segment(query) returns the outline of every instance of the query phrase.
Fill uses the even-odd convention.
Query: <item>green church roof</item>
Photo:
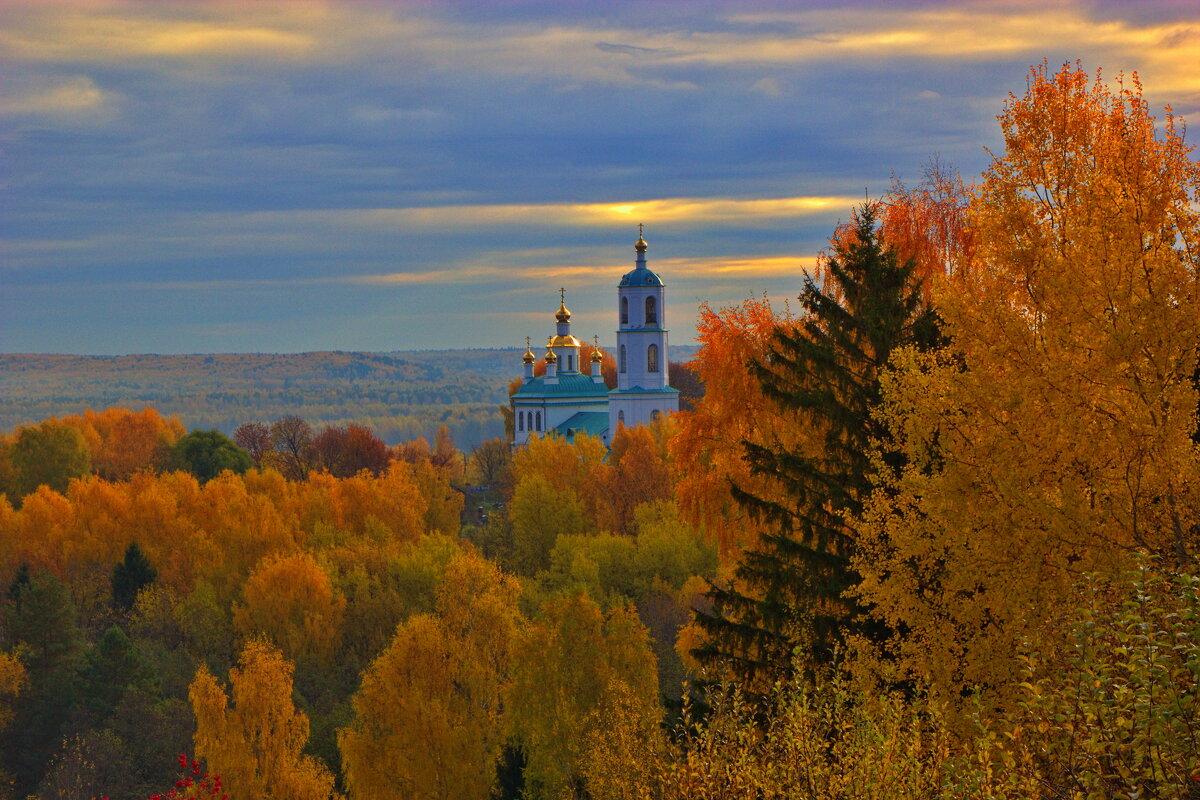
[[[556,431],[563,435],[568,441],[572,441],[575,434],[582,432],[595,437],[601,437],[609,428],[609,415],[605,412],[580,412],[575,414],[567,420],[555,427]]]
[[[525,383],[512,395],[513,399],[535,399],[551,397],[560,398],[569,398],[576,397],[601,399],[607,397],[609,391],[604,383],[597,383],[590,376],[579,374],[559,375],[557,384],[546,385],[544,377],[535,378]]]

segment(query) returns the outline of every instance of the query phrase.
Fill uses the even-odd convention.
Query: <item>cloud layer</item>
[[[1081,59],[1086,68],[1139,73],[1151,101],[1200,122],[1200,13],[1183,3],[890,3],[877,5],[740,2],[516,3],[274,2],[36,2],[0,4],[0,351],[167,352],[490,346],[541,333],[562,284],[582,319],[609,326],[615,281],[630,264],[637,223],[646,222],[652,260],[668,281],[673,339],[687,341],[698,301],[725,303],[763,292],[790,297],[832,228],[865,194],[879,195],[893,173],[912,180],[935,153],[971,178],[984,167],[1005,96],[1022,91],[1029,64]]]

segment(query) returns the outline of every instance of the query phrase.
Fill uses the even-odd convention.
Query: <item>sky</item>
[[[933,157],[975,180],[1002,145],[996,119],[1009,93],[1023,94],[1031,64],[1075,62],[1112,77],[1137,71],[1152,109],[1167,105],[1200,131],[1200,4],[1193,2],[765,2],[670,1],[272,2],[0,1],[0,351],[104,354],[426,349],[513,346],[551,334],[559,287],[565,287],[576,336],[614,341],[617,281],[632,265],[638,223],[644,223],[650,264],[665,280],[671,343],[690,343],[700,303],[722,306],[765,294],[777,302],[793,297],[834,227],[865,199],[885,193],[893,176],[913,184]]]

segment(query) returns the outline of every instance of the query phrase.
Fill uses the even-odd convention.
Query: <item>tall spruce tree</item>
[[[694,653],[705,665],[729,668],[751,691],[760,679],[791,674],[796,649],[806,664],[826,662],[849,629],[872,632],[861,607],[844,593],[860,579],[850,565],[855,538],[846,520],[855,516],[873,487],[870,453],[874,444],[885,440],[885,431],[871,418],[871,407],[879,399],[879,374],[894,350],[905,345],[929,346],[938,343],[937,317],[923,298],[913,260],[901,263],[895,251],[880,240],[876,227],[876,205],[865,204],[853,214],[853,234],[835,240],[821,286],[809,275],[799,298],[804,316],[799,327],[776,329],[766,357],[749,365],[763,392],[782,413],[794,415],[822,438],[804,451],[745,441],[745,456],[753,474],[768,476],[775,490],[769,498],[734,485],[732,495],[754,517],[769,524],[770,531],[737,565],[734,584],[711,586],[712,613],[696,612],[708,641]]]

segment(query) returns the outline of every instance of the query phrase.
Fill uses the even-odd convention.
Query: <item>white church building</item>
[[[523,357],[524,376],[521,387],[509,399],[514,415],[514,446],[524,445],[531,436],[556,433],[570,440],[580,431],[597,437],[608,446],[619,425],[632,426],[650,423],[658,415],[678,411],[678,391],[669,385],[663,280],[646,266],[647,244],[640,234],[635,246],[636,256],[635,268],[623,275],[617,288],[617,388],[608,390],[601,375],[601,357],[594,351],[588,366],[580,363],[581,342],[570,333],[570,312],[565,305],[565,294],[560,295],[560,306],[555,315],[557,332],[547,340],[545,376],[534,377],[536,357],[528,345]]]

